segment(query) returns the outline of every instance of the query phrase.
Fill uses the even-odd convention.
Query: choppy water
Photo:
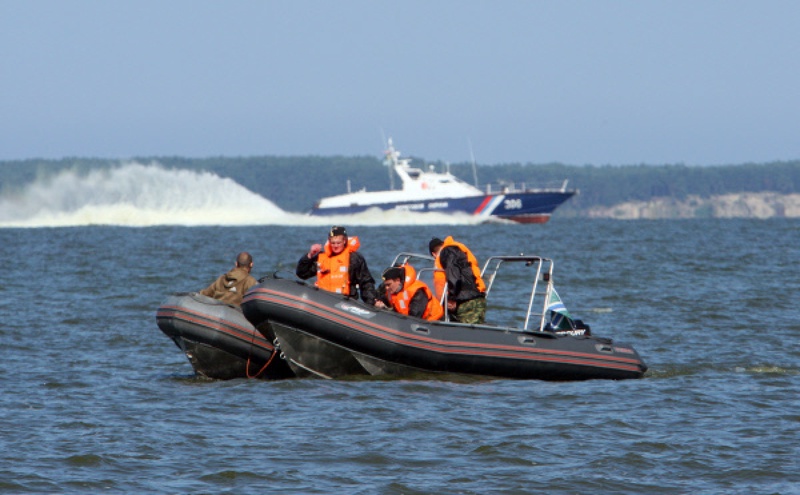
[[[592,325],[594,333],[633,343],[651,367],[644,380],[555,383],[505,380],[205,381],[194,377],[188,361],[155,324],[155,310],[169,292],[201,289],[229,267],[239,249],[253,252],[257,277],[277,269],[290,269],[309,243],[324,238],[323,226],[0,228],[3,268],[0,283],[0,384],[0,493],[191,493],[518,494],[544,492],[552,494],[800,494],[800,268],[800,222],[793,220],[612,221],[556,219],[544,226],[495,225],[351,227],[375,275],[401,250],[423,251],[430,237],[451,234],[471,246],[478,257],[522,252],[555,258],[558,291],[574,315]]]

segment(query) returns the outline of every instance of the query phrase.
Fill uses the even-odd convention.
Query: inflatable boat
[[[518,324],[464,324],[453,321],[428,321],[369,306],[357,300],[321,290],[307,283],[275,274],[264,278],[244,296],[242,307],[245,317],[275,346],[279,355],[297,376],[333,378],[355,375],[406,376],[424,373],[441,373],[502,378],[556,380],[617,379],[641,378],[648,368],[632,345],[593,335],[588,326],[567,314],[553,286],[553,261],[547,258],[521,255],[492,257],[486,262],[482,273],[487,285],[487,322],[505,313],[509,295],[519,292],[519,287],[503,293],[498,287],[500,266],[514,265],[528,270],[533,279],[532,289],[526,292],[521,314],[511,319]],[[517,276],[505,279],[519,283]]]
[[[284,378],[294,376],[286,363],[275,358],[274,346],[244,318],[241,309],[197,293],[193,292],[171,294],[158,309],[156,313],[157,326],[184,352],[195,372],[201,376],[214,379],[254,378],[271,379]]]

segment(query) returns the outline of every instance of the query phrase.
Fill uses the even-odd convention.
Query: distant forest
[[[768,191],[783,194],[800,193],[800,160],[757,164],[753,163],[721,166],[651,165],[619,166],[572,166],[555,163],[545,164],[518,164],[477,165],[475,175],[469,162],[449,165],[451,173],[472,184],[476,174],[480,184],[524,183],[528,188],[559,185],[567,179],[569,188],[579,189],[579,193],[559,209],[559,213],[569,215],[594,206],[610,206],[629,201],[645,201],[658,197],[669,197],[679,200],[695,195],[705,198],[719,194]],[[349,181],[352,192],[363,188],[372,191],[389,189],[389,171],[379,158],[372,156],[345,157],[341,156],[256,156],[195,158],[169,157],[142,157],[126,160],[146,164],[156,162],[169,169],[173,168],[208,171],[233,180],[252,191],[268,199],[286,211],[306,212],[318,198],[347,192]],[[106,168],[120,165],[120,160],[82,158],[67,158],[59,160],[0,161],[0,192],[14,190],[41,177],[67,169],[83,172],[96,168]],[[412,157],[412,165],[428,166],[429,162]],[[435,161],[431,165],[440,170],[446,165]],[[395,186],[399,186],[399,179],[395,177]]]

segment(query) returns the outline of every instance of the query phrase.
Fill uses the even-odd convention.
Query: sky
[[[270,155],[381,155],[390,136],[402,154],[454,163],[474,161],[478,163],[657,164],[713,165],[800,159],[800,2],[793,0],[740,1],[736,0],[516,0],[494,1],[460,0],[215,1],[207,0],[0,0],[0,160],[77,157],[125,158],[164,156],[204,157]]]

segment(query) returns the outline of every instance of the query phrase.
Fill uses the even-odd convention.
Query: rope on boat
[[[274,346],[272,354],[264,366],[254,375],[250,375],[250,365],[255,338],[255,331],[251,335],[251,345],[246,364],[246,375],[248,379],[254,379],[259,377],[266,369],[270,364],[278,352],[278,346]]]
[[[293,364],[315,375],[325,379],[331,380],[333,378],[329,376],[314,370],[301,364],[293,359],[288,360]]]
[[[250,367],[250,363],[252,354],[249,355],[247,360],[246,367],[246,375],[248,379],[254,379],[259,377],[265,370],[269,365],[277,353],[277,351],[273,350],[272,354],[267,362],[256,374],[251,376],[249,371]]]

